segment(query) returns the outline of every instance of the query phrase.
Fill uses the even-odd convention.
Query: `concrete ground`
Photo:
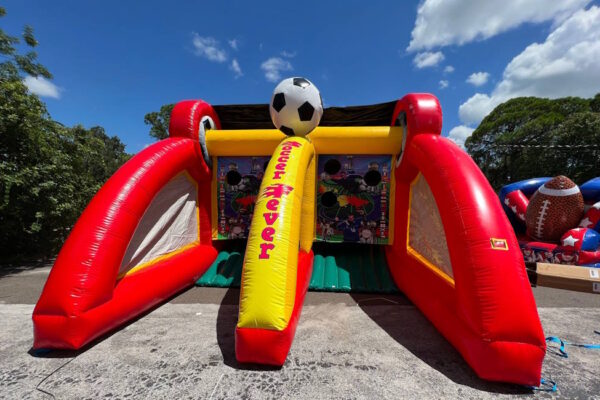
[[[78,398],[296,398],[300,399],[359,398],[488,398],[493,397],[600,398],[600,351],[568,346],[569,358],[561,358],[549,347],[541,375],[558,383],[558,391],[554,393],[535,392],[513,385],[486,382],[478,379],[460,356],[404,296],[356,295],[333,293],[308,293],[292,349],[283,368],[247,368],[235,362],[233,333],[236,321],[239,289],[193,288],[120,330],[94,343],[83,351],[36,354],[31,351],[32,335],[31,313],[46,279],[49,267],[16,269],[0,278],[0,398]],[[578,293],[546,288],[533,288],[546,335],[556,335],[576,343],[599,343],[600,339],[593,331],[600,329],[600,295]]]

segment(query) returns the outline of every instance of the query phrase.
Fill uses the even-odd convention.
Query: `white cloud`
[[[449,74],[454,72],[455,70],[455,68],[451,65],[449,65],[445,67],[443,72],[446,74]]]
[[[508,99],[492,98],[486,94],[476,93],[464,103],[459,106],[459,115],[460,119],[463,123],[471,125],[473,124],[477,124],[499,104]]]
[[[439,51],[435,52],[424,52],[416,54],[413,60],[414,65],[419,69],[436,66],[438,64],[445,58],[442,52]]]
[[[490,94],[477,93],[459,107],[459,117],[464,124],[477,124],[499,104],[512,98],[523,96],[533,96],[549,98],[558,98],[568,96],[591,97],[599,91],[600,85],[600,8],[594,5],[587,10],[580,10],[565,20],[552,31],[543,43],[533,43],[511,61],[504,70],[502,80]]]
[[[227,59],[227,54],[220,46],[219,42],[215,39],[211,37],[204,37],[200,36],[196,33],[193,33],[193,37],[192,42],[194,47],[194,51],[197,56],[203,57],[211,61],[215,62],[224,63]]]
[[[489,78],[490,74],[486,72],[475,72],[477,73],[473,73],[467,78],[466,82],[478,87],[483,85],[486,84]]]
[[[412,38],[407,50],[414,51],[449,45],[461,45],[476,40],[483,40],[517,27],[527,22],[536,23],[547,21],[561,22],[573,13],[588,4],[592,0],[487,0],[483,1],[463,0],[446,1],[438,0],[425,0],[419,5],[415,25],[411,34]]]
[[[202,57],[214,62],[221,63],[227,62],[229,58],[227,53],[216,39],[212,37],[203,37],[194,32],[192,41],[194,48],[194,52],[197,56]],[[233,72],[235,79],[237,79],[244,75],[240,65],[237,59],[233,58],[229,64],[229,69]],[[232,39],[227,41],[228,44],[232,49],[237,51],[239,47],[239,41],[236,39]]]
[[[243,74],[243,73],[240,66],[238,61],[236,60],[238,59],[233,59],[229,68],[232,70],[236,79],[244,75]]]
[[[473,133],[474,129],[463,125],[459,125],[451,129],[449,133],[448,138],[453,141],[462,148],[464,149],[464,144],[466,140]]]
[[[264,71],[266,79],[271,82],[278,82],[281,78],[281,72],[294,70],[292,64],[288,61],[278,57],[272,57],[265,61],[261,65],[261,69]]]
[[[62,89],[60,88],[50,81],[40,76],[36,77],[28,76],[24,79],[24,83],[27,87],[30,92],[37,95],[41,97],[48,97],[58,99],[60,98]]]
[[[448,80],[440,80],[439,83],[439,87],[440,89],[444,89],[448,87],[449,83]]]

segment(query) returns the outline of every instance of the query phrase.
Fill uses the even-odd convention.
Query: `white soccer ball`
[[[278,84],[274,90],[270,104],[270,113],[273,123],[276,127],[288,136],[305,136],[317,127],[323,114],[323,105],[320,93],[315,85],[305,78],[297,77],[285,79]]]

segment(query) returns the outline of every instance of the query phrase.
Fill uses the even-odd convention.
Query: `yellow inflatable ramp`
[[[293,137],[283,140],[276,148],[265,172],[255,206],[244,260],[241,285],[239,317],[236,329],[236,356],[239,362],[283,365],[292,342],[304,298],[311,277],[313,256],[311,249],[314,235],[315,202],[315,153],[313,144],[304,138]]]

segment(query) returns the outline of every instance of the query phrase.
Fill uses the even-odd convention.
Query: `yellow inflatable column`
[[[296,137],[284,139],[276,149],[266,169],[254,210],[244,262],[242,275],[238,329],[254,328],[281,331],[287,328],[294,308],[296,295],[298,259],[300,246],[304,252],[309,253],[312,244],[314,231],[315,173],[314,147],[307,139]]]

